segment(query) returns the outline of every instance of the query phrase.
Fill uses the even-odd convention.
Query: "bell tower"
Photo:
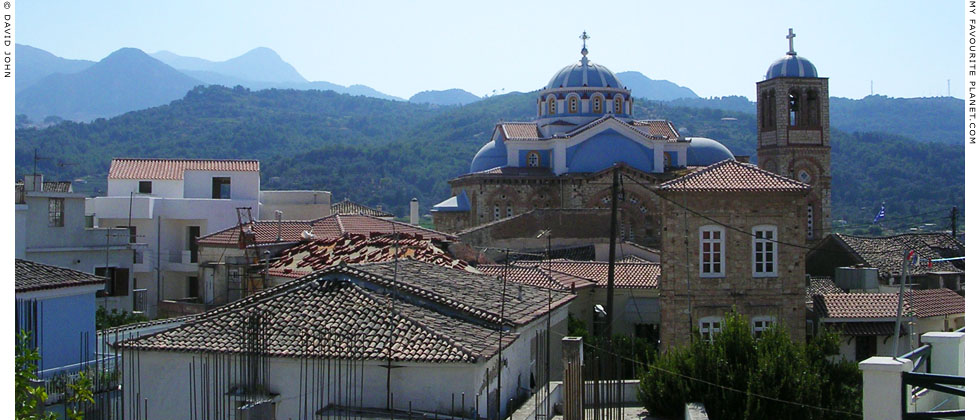
[[[807,200],[807,225],[806,234],[808,243],[812,244],[831,233],[831,195],[829,100],[828,79],[819,77],[815,66],[808,60],[797,55],[792,42],[796,36],[790,27],[787,37],[789,41],[789,51],[769,67],[764,80],[757,83],[757,122],[758,134],[757,153],[760,168],[809,184],[812,188]]]

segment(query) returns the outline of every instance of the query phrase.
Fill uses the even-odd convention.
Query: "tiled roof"
[[[331,205],[331,214],[358,214],[384,218],[389,217],[395,217],[392,213],[353,202],[345,198],[343,201],[335,203]]]
[[[595,248],[593,244],[586,245],[560,248],[545,249],[525,250],[526,252],[511,254],[511,261],[518,261],[522,260],[529,261],[538,261],[550,259],[556,260],[561,259],[580,261],[595,261]],[[538,208],[536,211],[543,210]]]
[[[669,140],[676,140],[679,136],[673,125],[670,121],[662,120],[639,120],[633,121],[632,125],[639,130],[647,132],[650,135],[662,137]]]
[[[647,260],[635,255],[631,255],[624,257],[616,261],[618,263],[652,263],[652,261]]]
[[[532,122],[509,122],[500,124],[505,139],[510,140],[538,140],[541,136],[536,123]]]
[[[949,289],[943,288],[937,289],[913,290],[907,294],[906,298],[915,313],[917,317],[921,318],[965,313],[965,301],[964,297]]]
[[[100,284],[105,284],[107,278],[71,269],[49,265],[21,259],[15,259],[15,292],[21,292]]]
[[[811,277],[809,283],[806,287],[805,291],[806,295],[806,301],[808,304],[813,302],[813,296],[818,294],[823,295],[838,293],[844,293],[844,291],[834,283],[832,279],[828,277]]]
[[[549,167],[506,167],[502,166],[466,175],[473,175],[477,174],[484,175],[493,175],[516,176],[524,177],[529,176],[550,177],[554,176]]]
[[[895,318],[897,313],[898,293],[835,293],[837,294],[813,295],[814,311],[822,318]],[[905,308],[903,315],[910,315],[909,302],[906,300],[902,303]]]
[[[466,321],[414,303],[399,294],[390,299],[379,289],[352,282],[335,279],[321,280],[320,276],[310,276],[248,298],[248,303],[219,308],[181,326],[144,337],[120,342],[119,347],[137,349],[194,352],[245,353],[247,346],[243,337],[246,323],[260,318],[266,355],[281,357],[314,357],[362,360],[391,360],[402,362],[474,362],[491,357],[496,351],[499,331],[493,327]],[[503,336],[503,345],[509,345],[517,335],[507,331]]]
[[[72,181],[43,181],[41,187],[41,192],[47,192],[72,193]],[[15,192],[20,193],[24,192],[24,182],[15,182]]]
[[[805,192],[810,189],[809,185],[761,169],[754,165],[729,159],[711,165],[681,177],[660,184],[659,190],[664,191],[726,192],[748,191],[769,192]]]
[[[832,329],[836,329],[840,331],[842,335],[857,336],[890,336],[894,334],[895,322],[841,322],[839,323],[827,323],[823,324],[824,328]],[[904,335],[906,331],[903,324],[900,335]]]
[[[426,239],[445,241],[455,241],[456,237],[451,235],[396,221],[384,219],[367,215],[336,214],[308,221],[281,221],[281,242],[297,242],[302,240],[302,232],[311,230],[317,239],[330,239],[339,237],[345,234],[355,234],[369,236],[386,235],[394,232],[416,236]],[[238,246],[239,232],[238,226],[233,226],[228,228],[199,238],[197,243],[208,246]],[[256,244],[274,243],[279,233],[280,222],[272,220],[256,220],[249,226],[256,235]]]
[[[928,267],[928,260],[942,258],[942,255],[931,245],[963,246],[951,238],[944,240],[937,234],[906,234],[884,237],[865,237],[835,234],[827,240],[837,240],[844,244],[859,260],[870,267],[877,268],[881,277],[900,275],[902,271],[903,261],[909,249],[913,249],[919,257],[919,265],[909,265],[909,274],[914,275],[920,275],[932,272],[962,272],[949,261],[934,262],[932,267]]]
[[[485,274],[501,277],[509,281],[545,288],[549,288],[555,290],[570,290],[573,283],[578,283],[579,288],[587,283],[592,283],[587,279],[581,278],[558,272],[552,272],[550,276],[546,271],[538,267],[517,265],[508,266],[503,264],[481,264],[476,267]]]
[[[270,265],[269,272],[273,276],[299,278],[318,270],[338,265],[388,261],[406,258],[442,266],[475,272],[479,272],[464,261],[457,259],[434,244],[431,239],[424,239],[408,235],[400,235],[397,241],[392,236],[377,236],[372,238],[361,234],[347,234],[339,237],[306,242],[286,250]]]
[[[608,262],[586,261],[552,260],[550,261],[521,261],[516,264],[531,266],[537,266],[546,271],[551,270],[590,280],[595,283],[596,287],[606,287],[608,280]],[[614,287],[619,288],[658,288],[661,272],[661,265],[654,263],[622,263],[616,262],[614,271],[615,277]]]
[[[165,180],[183,180],[185,171],[189,170],[196,171],[230,171],[259,172],[259,160],[204,160],[182,159],[142,159],[114,158],[111,163],[108,179],[142,179]]]

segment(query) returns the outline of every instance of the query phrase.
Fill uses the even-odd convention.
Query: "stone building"
[[[686,344],[692,339],[691,332],[696,329],[704,340],[721,331],[724,315],[734,309],[748,319],[756,332],[761,331],[777,322],[783,325],[795,341],[805,338],[805,258],[806,248],[799,245],[805,243],[805,200],[811,188],[803,183],[762,170],[754,165],[728,160],[665,183],[659,187],[658,193],[663,199],[663,247],[661,256],[662,274],[660,283],[661,321],[661,348]]]

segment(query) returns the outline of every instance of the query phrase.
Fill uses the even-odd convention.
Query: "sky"
[[[476,2],[452,1],[202,1],[198,0],[140,1],[17,1],[15,42],[41,48],[61,57],[97,61],[119,48],[134,47],[150,53],[162,50],[219,62],[260,46],[271,48],[309,80],[347,85],[362,84],[405,99],[420,91],[460,88],[478,95],[540,89],[562,67],[580,60],[581,31],[589,31],[589,58],[615,72],[638,71],[653,79],[665,79],[690,88],[703,97],[741,95],[755,101],[755,82],[759,82],[770,64],[788,51],[787,29],[793,27],[795,51],[815,64],[821,77],[829,77],[831,96],[860,98],[873,93],[896,97],[947,96],[947,80],[953,97],[964,97],[964,6],[959,1],[789,1],[771,2],[691,1],[597,2],[492,1]]]

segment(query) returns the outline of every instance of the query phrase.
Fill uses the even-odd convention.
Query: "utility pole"
[[[952,235],[954,239],[957,238],[957,207],[955,206],[951,209],[950,213],[951,225],[951,229]]]
[[[613,311],[614,298],[613,291],[614,287],[615,255],[615,246],[616,242],[618,201],[620,169],[617,163],[613,170],[612,196],[611,199],[612,203],[611,208],[609,248],[608,257],[608,272],[607,287],[606,310],[606,318],[607,338],[609,343],[612,344],[613,328]]]
[[[896,358],[899,356],[899,349],[900,327],[902,322],[903,302],[905,287],[907,278],[910,250],[906,249],[903,255],[903,265],[902,274],[898,299],[898,305],[894,337],[894,348],[893,357]]]

